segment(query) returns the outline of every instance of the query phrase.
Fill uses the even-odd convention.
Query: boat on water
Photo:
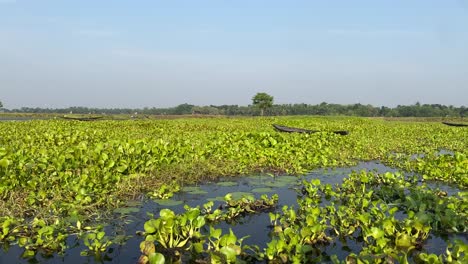
[[[443,122],[441,123],[449,126],[462,127],[468,127],[468,124],[456,123],[447,122]]]
[[[98,120],[104,117],[100,116],[92,117],[76,117],[62,116],[61,118],[69,120],[87,121],[93,121]]]
[[[312,130],[300,128],[289,127],[276,124],[272,124],[273,126],[277,131],[289,133],[306,133],[310,134],[320,132],[328,132],[326,131]],[[330,131],[333,133],[341,135],[348,135],[349,133],[349,131],[341,130],[337,130],[339,131]]]

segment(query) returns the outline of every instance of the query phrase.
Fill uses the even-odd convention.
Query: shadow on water
[[[290,176],[282,176],[272,177],[264,175],[222,179],[219,183],[209,182],[195,186],[186,186],[171,199],[172,205],[164,205],[168,202],[150,200],[132,205],[138,207],[138,211],[129,214],[123,213],[116,213],[113,222],[106,227],[106,234],[113,236],[130,236],[123,245],[113,245],[107,250],[105,258],[97,259],[93,256],[83,257],[79,253],[87,248],[75,237],[70,236],[67,242],[69,247],[62,257],[57,254],[45,257],[39,253],[31,259],[20,258],[24,250],[15,245],[0,253],[0,263],[102,263],[106,262],[119,263],[136,263],[140,255],[139,245],[143,238],[135,235],[136,231],[142,231],[144,223],[151,218],[148,213],[158,217],[159,211],[164,208],[169,208],[177,213],[184,212],[184,204],[193,207],[201,205],[212,199],[215,204],[214,208],[222,203],[222,198],[229,192],[239,197],[243,194],[253,194],[257,199],[263,194],[271,195],[275,193],[279,195],[279,203],[277,209],[278,213],[284,205],[297,207],[297,189],[303,180],[319,179],[322,184],[341,184],[344,178],[354,171],[373,171],[378,173],[395,172],[399,170],[385,166],[379,162],[362,162],[353,167],[345,168],[328,168],[315,170],[306,175],[300,177]],[[266,247],[266,243],[270,241],[268,226],[270,222],[268,213],[259,213],[247,216],[235,223],[220,223],[215,227],[222,228],[224,233],[231,228],[238,238],[249,236],[244,240],[243,245],[257,245],[262,249]],[[362,245],[346,238],[346,242],[338,240],[320,249],[330,256],[336,254],[341,260],[352,252],[360,252]],[[427,241],[425,247],[431,252],[438,254],[444,253],[447,239],[454,239],[431,236]],[[440,183],[430,183],[428,186],[446,191],[451,195],[456,194],[459,189]],[[462,238],[466,242],[467,238]]]

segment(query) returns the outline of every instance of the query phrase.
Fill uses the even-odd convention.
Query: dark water
[[[251,193],[258,198],[262,193],[252,193],[253,189],[266,186],[271,188],[272,192],[265,193],[270,196],[276,192],[279,196],[279,204],[276,211],[280,211],[283,205],[293,206],[297,209],[297,193],[295,189],[302,180],[320,179],[322,184],[338,184],[353,171],[359,171],[363,170],[381,173],[398,171],[377,162],[363,162],[351,168],[323,169],[315,170],[304,176],[299,177],[285,176],[272,177],[268,176],[256,176],[229,178],[221,180],[233,182],[233,186],[221,186],[213,182],[200,185],[198,192],[194,194],[183,191],[174,195],[173,200],[183,201],[182,205],[170,206],[172,207],[163,206],[151,200],[146,201],[138,205],[139,212],[128,215],[116,214],[114,220],[106,228],[106,233],[111,236],[118,235],[130,236],[124,245],[111,245],[103,259],[97,259],[92,256],[80,256],[80,252],[86,249],[76,237],[70,236],[67,242],[70,248],[63,255],[43,256],[39,253],[31,259],[20,258],[24,250],[16,246],[12,246],[6,251],[0,251],[0,263],[111,263],[136,263],[140,255],[139,245],[143,238],[135,235],[136,231],[144,231],[143,224],[150,219],[148,213],[153,214],[157,217],[161,209],[168,208],[179,213],[184,211],[183,205],[187,204],[192,207],[206,203],[208,198],[223,197],[226,193],[241,192]],[[224,234],[231,228],[238,238],[249,236],[244,240],[243,245],[257,245],[262,249],[266,247],[266,243],[270,241],[268,224],[270,224],[268,213],[260,213],[242,218],[238,223],[232,224],[222,223],[215,226],[222,228]],[[322,248],[330,256],[336,254],[341,260],[352,252],[360,252],[361,244],[349,241],[336,241]],[[443,238],[431,236],[425,244],[424,249],[430,252],[438,254],[444,253],[446,248],[446,240],[455,238]],[[454,195],[459,191],[455,188],[441,183],[429,183],[431,188],[447,191],[449,195]],[[456,236],[468,242],[468,238],[461,236]],[[215,208],[221,201],[215,201]]]

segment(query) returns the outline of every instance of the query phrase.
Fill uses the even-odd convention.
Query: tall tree
[[[272,107],[273,103],[273,96],[271,96],[266,93],[258,93],[252,98],[253,104],[253,105],[259,108],[261,112],[261,116],[263,116],[266,109]]]
[[[4,107],[3,106],[1,100],[0,103],[0,108]]]

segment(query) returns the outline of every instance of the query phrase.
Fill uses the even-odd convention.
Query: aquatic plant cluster
[[[64,253],[67,249],[67,237],[77,236],[89,250],[83,254],[99,254],[122,240],[107,236],[102,224],[111,219],[113,210],[131,200],[144,198],[167,199],[188,184],[221,177],[261,173],[301,175],[315,168],[348,166],[364,160],[378,160],[407,173],[353,173],[341,185],[333,186],[304,181],[298,193],[298,207],[274,208],[278,197],[256,199],[245,197],[237,199],[227,196],[223,208],[213,210],[209,203],[197,208],[186,208],[186,213],[178,214],[166,209],[145,224],[144,237],[141,247],[142,262],[159,263],[165,260],[190,258],[208,262],[265,261],[280,263],[296,262],[345,261],[349,263],[402,262],[406,261],[463,263],[466,259],[467,245],[454,239],[444,255],[436,255],[424,251],[424,243],[431,234],[451,235],[467,233],[468,130],[429,122],[408,122],[342,117],[329,118],[314,117],[230,118],[86,122],[57,120],[0,123],[0,241],[5,249],[13,244],[24,248],[23,257],[28,258],[38,254]],[[264,210],[269,211],[271,220],[271,241],[265,249],[245,244],[233,233],[223,234],[211,225],[218,221],[226,221]],[[347,240],[357,241],[363,246],[342,260],[321,250],[326,244]],[[283,134],[273,130],[272,123],[324,131],[313,134]],[[460,190],[457,195],[447,195],[444,191],[430,189],[425,183],[431,181],[447,182]],[[351,135],[341,136],[325,131],[348,130]]]
[[[163,261],[169,256],[169,263],[180,261],[185,253],[193,251],[187,258],[197,257],[199,262],[206,258],[213,262],[219,262],[223,263],[228,262],[235,263],[242,250],[241,246],[243,238],[238,239],[232,231],[228,234],[222,235],[222,230],[214,228],[211,224],[221,221],[233,221],[237,218],[247,214],[253,214],[274,208],[278,201],[278,197],[276,194],[271,197],[264,195],[256,201],[253,196],[247,195],[237,199],[233,199],[230,192],[224,198],[225,202],[224,211],[222,206],[218,209],[213,210],[214,201],[204,204],[202,209],[199,207],[193,208],[185,206],[186,213],[177,215],[172,211],[168,209],[161,209],[159,218],[151,219],[145,223],[143,234],[146,240],[141,243],[140,247],[143,254],[139,260],[139,263],[149,263]],[[202,228],[209,229],[209,235],[202,234]],[[155,244],[160,251],[157,253]],[[161,253],[160,252],[166,252],[166,256]]]
[[[341,185],[321,184],[320,180],[302,181],[298,190],[298,209],[291,206],[284,206],[279,210],[271,210],[279,198],[274,196],[270,199],[264,194],[259,201],[247,196],[233,202],[230,193],[225,198],[228,213],[217,209],[212,211],[213,202],[209,202],[200,207],[191,208],[185,205],[185,213],[177,214],[168,209],[160,210],[160,216],[147,221],[142,234],[146,238],[140,245],[142,254],[138,263],[190,262],[203,263],[244,263],[259,262],[282,263],[403,263],[415,262],[420,263],[466,263],[468,259],[468,245],[462,240],[456,237],[466,235],[468,228],[468,192],[460,192],[456,195],[450,196],[439,190],[432,189],[425,184],[419,184],[419,176],[407,177],[399,173],[380,173],[360,171],[351,173]],[[213,221],[231,221],[239,216],[231,211],[257,213],[261,210],[250,210],[256,204],[260,204],[270,211],[270,241],[263,250],[256,245],[242,245],[245,237],[239,238],[231,231],[223,235],[222,230],[213,228]],[[436,255],[425,248],[425,244],[431,235],[455,237],[449,243],[445,254]],[[329,245],[339,241],[344,248],[348,245],[359,248],[341,260],[335,255],[329,255],[327,251]]]

